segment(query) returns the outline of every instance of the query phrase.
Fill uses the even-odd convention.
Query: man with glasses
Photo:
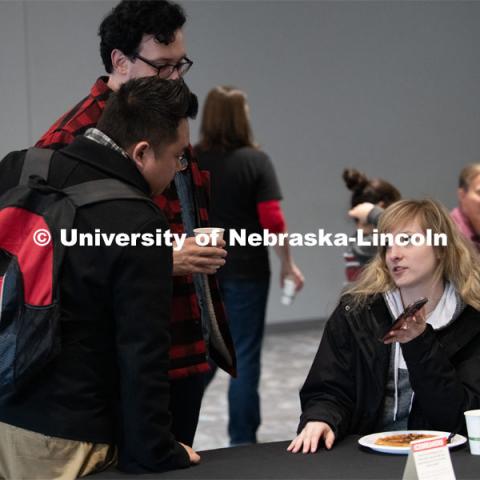
[[[193,228],[208,226],[206,177],[201,173],[189,147],[183,157],[179,158],[179,171],[169,189],[154,199],[166,215],[172,232],[191,234],[180,251],[174,251],[173,264],[174,283],[172,304],[170,366],[171,394],[170,409],[173,417],[172,430],[177,440],[191,446],[197,425],[204,385],[203,374],[209,370],[208,356],[229,373],[235,374],[235,354],[214,274],[225,262],[225,252],[220,241],[218,246],[198,247],[193,239]],[[186,53],[182,28],[185,22],[184,12],[179,5],[163,0],[150,0],[136,1],[122,0],[103,20],[99,29],[101,57],[108,75],[97,79],[89,95],[53,124],[37,143],[38,147],[61,148],[96,124],[112,91],[117,91],[121,85],[134,78],[156,76],[171,80],[181,78],[193,66]]]
[[[150,66],[157,71],[157,77],[164,79],[171,79],[174,75],[177,76],[182,77],[186,74],[193,64],[193,62],[185,56],[184,60],[181,61],[175,64],[160,64],[158,65],[139,54],[135,54],[134,58],[140,60],[146,64]]]

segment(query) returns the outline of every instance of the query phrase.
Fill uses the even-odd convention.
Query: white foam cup
[[[197,244],[200,246],[205,246],[209,245],[218,246],[218,241],[223,239],[225,229],[217,227],[204,227],[202,228],[195,228],[193,231],[195,235]]]
[[[466,422],[469,442],[471,454],[476,455],[480,455],[480,409],[475,410],[464,411]]]

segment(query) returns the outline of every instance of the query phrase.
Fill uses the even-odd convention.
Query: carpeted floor
[[[260,392],[262,405],[262,424],[258,433],[258,442],[265,442],[285,440],[293,438],[298,422],[300,408],[298,392],[305,379],[319,344],[324,324],[319,321],[306,324],[284,326],[267,330],[262,355],[262,372]],[[207,390],[203,402],[194,448],[200,451],[228,446],[227,423],[228,419],[227,402],[228,374],[219,371]]]

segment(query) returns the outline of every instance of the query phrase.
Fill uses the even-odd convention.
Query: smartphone
[[[399,315],[395,321],[385,333],[382,341],[386,340],[388,335],[390,331],[395,330],[400,328],[406,318],[411,317],[417,313],[428,301],[427,297],[422,297],[406,307],[404,311]]]

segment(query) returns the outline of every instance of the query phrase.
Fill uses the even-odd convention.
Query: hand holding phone
[[[395,321],[384,335],[381,341],[385,341],[389,336],[390,332],[401,328],[404,322],[407,318],[412,317],[428,302],[428,298],[422,297],[416,301],[406,307],[404,311],[399,315]]]

